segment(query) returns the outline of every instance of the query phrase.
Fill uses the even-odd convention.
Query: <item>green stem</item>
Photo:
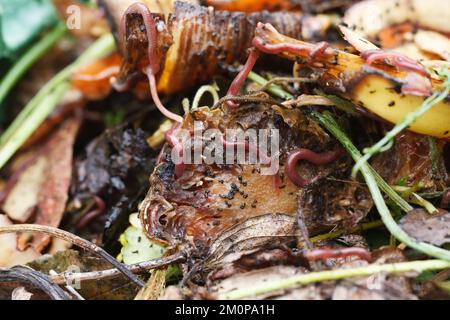
[[[40,59],[44,54],[54,46],[56,42],[60,40],[66,33],[66,29],[65,24],[61,22],[50,32],[46,35],[25,53],[14,65],[8,72],[1,82],[0,87],[0,104],[1,104],[14,86],[36,61]]]
[[[427,260],[425,261],[416,261],[379,265],[373,264],[359,268],[343,269],[315,272],[298,275],[279,280],[268,281],[259,286],[251,286],[225,293],[218,296],[218,300],[228,300],[250,298],[263,294],[294,288],[300,285],[305,285],[318,282],[344,279],[352,277],[357,277],[368,276],[382,272],[391,273],[416,272],[421,272],[431,270],[438,270],[450,268],[450,262],[439,260]]]
[[[419,242],[412,238],[397,225],[390,212],[384,200],[374,175],[374,172],[367,163],[362,163],[361,170],[371,194],[376,207],[387,229],[400,241],[420,252],[421,252],[433,257],[445,260],[450,261],[450,251],[422,242]],[[332,116],[328,114],[324,115],[314,110],[313,115],[324,127],[334,135],[336,139],[340,142],[356,162],[362,158],[360,153],[350,140],[340,128]],[[389,185],[388,187],[395,193]]]
[[[7,162],[12,155],[16,152],[18,148],[26,142],[26,141],[52,111],[58,103],[63,95],[70,86],[66,81],[58,85],[53,91],[52,93],[45,97],[37,107],[39,111],[32,113],[26,118],[22,124],[21,129],[16,132],[2,147],[0,151],[0,163],[3,164]]]
[[[30,125],[34,128],[37,128],[46,118],[35,115],[43,113],[41,109],[45,109],[44,113],[48,114],[53,111],[57,103],[53,104],[48,109],[43,102],[49,95],[55,97],[53,94],[60,85],[68,80],[74,70],[88,61],[100,58],[114,51],[115,49],[115,43],[112,35],[108,34],[99,39],[93,44],[73,63],[61,71],[40,90],[37,94],[27,105],[16,118],[0,139],[0,170],[4,166],[15,153],[31,135],[34,130],[28,130],[25,126],[31,123],[26,119],[31,118],[35,121]],[[66,86],[66,90],[70,87]],[[27,133],[22,133],[23,130]]]
[[[282,99],[293,99],[294,97],[289,93],[284,90],[280,87],[274,84],[271,84],[267,89],[267,91],[274,95],[279,97]],[[262,86],[268,85],[269,81],[264,78],[256,73],[252,71],[248,74],[248,79]]]

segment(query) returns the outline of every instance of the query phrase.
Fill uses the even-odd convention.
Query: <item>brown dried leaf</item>
[[[51,135],[47,141],[33,150],[26,162],[26,166],[14,173],[20,177],[11,177],[12,187],[5,200],[3,208],[13,220],[26,223],[35,213],[34,223],[57,227],[61,221],[66,205],[72,172],[73,146],[81,121],[79,117],[75,116],[68,119]],[[36,251],[40,252],[50,243],[50,236],[37,234],[33,236],[32,245]],[[29,235],[18,236],[18,247],[24,249],[28,246]]]
[[[428,243],[439,246],[450,242],[450,212],[443,210],[439,210],[439,213],[431,215],[422,209],[415,209],[407,214],[400,222],[401,228],[412,237],[419,241]]]

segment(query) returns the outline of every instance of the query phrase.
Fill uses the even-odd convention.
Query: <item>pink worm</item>
[[[311,261],[324,260],[332,258],[345,258],[353,256],[359,257],[359,258],[370,262],[372,259],[371,253],[367,250],[363,248],[353,247],[352,248],[334,249],[318,249],[306,252],[304,256],[307,259]]]
[[[235,78],[229,88],[227,95],[230,96],[236,96],[239,92],[255,65],[259,57],[261,52],[276,54],[286,51],[295,53],[303,51],[308,51],[309,59],[311,62],[318,56],[325,53],[329,46],[329,44],[325,42],[320,42],[312,49],[305,46],[286,43],[271,45],[264,43],[264,41],[256,37],[253,40],[253,48],[245,64],[242,69]],[[228,101],[227,103],[229,107],[235,108],[239,105],[232,101]]]
[[[410,58],[399,53],[380,50],[370,50],[362,53],[362,56],[366,61],[369,66],[376,62],[382,60],[388,60],[390,64],[396,67],[400,70],[409,71],[417,73],[423,76],[428,78],[429,74],[424,67],[418,62]]]
[[[306,180],[299,175],[296,169],[297,163],[301,160],[305,160],[312,163],[316,165],[324,165],[332,162],[336,160],[346,152],[341,148],[337,148],[336,150],[320,154],[314,152],[308,149],[302,149],[295,151],[290,154],[287,159],[285,167],[285,172],[288,177],[293,183],[299,187],[303,187],[315,181],[319,178],[318,176],[310,180]]]
[[[248,143],[249,142],[242,143],[241,141],[240,143],[236,142],[230,142],[224,139],[223,135],[221,135],[220,138],[224,148],[232,147],[232,148],[236,147],[237,148],[242,147],[240,148],[244,147],[245,151],[251,152],[253,153],[257,153],[258,156],[263,162],[271,164],[272,160],[267,154],[263,152],[258,148],[253,145]],[[278,189],[280,185],[280,179],[279,177],[278,172],[272,175],[272,182],[275,189]]]
[[[259,51],[253,48],[243,68],[236,77],[231,84],[227,94],[229,96],[236,96],[245,82],[250,72],[251,72],[259,57],[260,53]],[[229,107],[235,108],[239,105],[232,101],[228,101],[227,103]]]
[[[81,230],[87,227],[89,224],[100,216],[101,216],[105,209],[105,202],[99,197],[94,195],[93,199],[97,207],[97,209],[91,211],[82,216],[76,223],[75,226],[78,230]]]
[[[149,10],[143,3],[133,3],[126,11],[121,21],[119,32],[121,36],[120,39],[123,50],[125,53],[126,31],[126,27],[128,16],[132,14],[138,14],[142,16],[143,22],[146,30],[148,45],[147,52],[149,65],[142,70],[148,77],[152,97],[155,104],[162,114],[168,118],[180,123],[184,119],[180,116],[171,112],[161,103],[157,90],[156,80],[155,76],[160,70],[160,58],[157,54],[157,35],[158,35],[152,13]],[[118,85],[119,88],[123,86]]]

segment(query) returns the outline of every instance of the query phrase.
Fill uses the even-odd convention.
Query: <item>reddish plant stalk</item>
[[[317,180],[320,177],[318,176],[310,180],[305,179],[300,176],[296,169],[298,162],[302,160],[305,160],[316,165],[323,165],[328,164],[336,160],[340,157],[345,153],[344,149],[338,148],[333,151],[328,152],[320,154],[314,152],[308,149],[301,148],[291,153],[288,157],[285,166],[285,172],[288,177],[293,183],[299,187],[304,187],[309,184]]]

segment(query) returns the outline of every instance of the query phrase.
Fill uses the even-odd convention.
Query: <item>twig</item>
[[[221,294],[217,297],[220,300],[228,300],[250,298],[263,294],[289,289],[302,285],[325,281],[345,279],[352,277],[361,277],[384,272],[391,273],[414,272],[420,272],[430,270],[437,270],[450,268],[450,262],[439,260],[428,260],[424,261],[417,261],[377,265],[374,264],[357,268],[332,270],[326,271],[314,272],[307,274],[303,274],[279,280],[265,282],[259,286],[251,287],[247,287],[231,291],[227,293]]]
[[[108,269],[106,270],[89,272],[79,273],[64,273],[52,276],[51,277],[52,281],[58,284],[63,284],[68,282],[96,280],[118,277],[122,273],[116,269]],[[186,260],[184,252],[179,252],[169,256],[140,263],[132,265],[125,266],[129,271],[135,273],[139,273],[147,270],[163,268],[164,267],[184,262]]]
[[[0,269],[0,282],[12,282],[14,281],[24,283],[24,282],[29,283],[38,288],[47,294],[51,299],[56,300],[69,300],[69,296],[59,286],[55,284],[50,280],[48,276],[40,272],[34,270],[28,267],[21,266],[17,266],[10,269]]]
[[[67,241],[87,251],[91,252],[101,258],[108,262],[138,286],[142,287],[146,284],[142,280],[132,273],[127,267],[120,263],[113,257],[104,250],[96,245],[82,238],[63,230],[48,226],[32,224],[19,224],[4,227],[0,227],[0,234],[8,233],[27,232],[41,232]]]

